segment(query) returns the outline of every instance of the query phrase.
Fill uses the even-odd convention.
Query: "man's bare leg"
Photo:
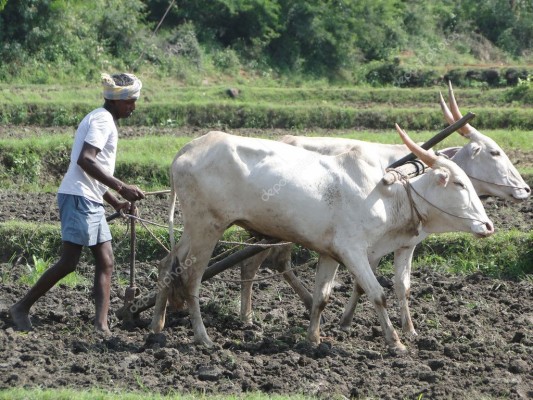
[[[92,252],[95,258],[94,292],[95,298],[95,319],[94,326],[96,330],[107,335],[112,333],[111,332],[108,326],[108,314],[110,303],[110,291],[111,281],[114,264],[113,249],[112,251],[111,240],[91,247]]]
[[[17,330],[26,331],[32,330],[32,325],[29,316],[30,309],[35,302],[49,291],[60,280],[70,273],[75,271],[77,265],[82,251],[82,246],[69,242],[63,242],[61,258],[56,263],[46,270],[32,288],[28,291],[26,295],[9,309],[9,312]]]

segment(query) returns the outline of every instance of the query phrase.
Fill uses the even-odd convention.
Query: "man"
[[[95,259],[94,291],[96,309],[94,327],[99,332],[109,336],[108,317],[110,298],[110,287],[114,261],[110,230],[105,217],[104,200],[116,210],[125,210],[131,207],[130,203],[144,198],[143,192],[136,186],[126,184],[113,176],[115,165],[118,137],[116,121],[130,116],[135,109],[135,104],[140,95],[142,84],[138,78],[130,74],[120,74],[114,75],[102,74],[104,103],[103,107],[95,109],[84,118],[77,129],[72,150],[69,168],[60,185],[57,198],[60,211],[62,244],[62,252],[59,260],[46,271],[24,297],[10,308],[10,314],[17,329],[27,331],[32,329],[29,314],[30,309],[35,302],[46,293],[61,279],[76,269],[83,247],[88,245]],[[109,187],[127,201],[121,201],[110,192]]]

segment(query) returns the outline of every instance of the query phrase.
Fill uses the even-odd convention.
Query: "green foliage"
[[[0,77],[7,79],[22,77],[28,82],[47,83],[51,80],[61,79],[64,73],[75,76],[80,74],[84,77],[93,77],[98,75],[101,68],[107,69],[106,58],[117,57],[132,62],[131,48],[138,43],[137,36],[142,30],[144,4],[139,0],[124,2],[117,0],[99,0],[90,2],[58,0],[22,0],[20,1],[8,1],[4,9],[0,14],[0,41],[3,45],[0,49],[0,55],[3,61],[0,71]]]
[[[483,240],[477,239],[470,235],[453,233],[440,236],[432,235],[419,245],[415,253],[415,258],[422,263],[426,263],[442,268],[443,264],[450,273],[470,274],[478,271],[488,276],[503,278],[522,279],[533,273],[533,233],[524,234],[516,231],[507,231]]]
[[[214,39],[224,47],[233,47],[241,45],[250,46],[260,46],[266,43],[278,35],[280,13],[281,9],[278,1],[256,0],[200,0],[193,2],[182,0],[178,0],[176,13],[178,20],[192,21],[196,25],[198,37],[205,43],[210,43]]]
[[[42,270],[42,264],[49,265],[48,261],[57,259],[61,245],[60,224],[38,224],[16,221],[0,223],[0,232],[3,239],[0,243],[0,253],[2,257],[2,263],[14,259],[30,265],[32,259],[34,266],[29,267],[32,271],[38,266]],[[140,225],[137,230],[137,241],[136,252],[138,260],[149,261],[159,260],[167,254],[159,242],[169,249],[168,236],[168,231],[167,227],[149,226],[149,231]],[[127,223],[121,220],[110,222],[110,228],[114,239],[113,243],[115,259],[117,264],[128,264],[130,259],[130,237]],[[82,251],[81,261],[92,263],[94,260],[90,251]],[[41,276],[39,272],[35,270],[35,275]],[[34,260],[46,260],[38,263]],[[158,243],[152,235],[159,239]],[[75,281],[75,277],[71,278]]]
[[[470,19],[484,36],[492,42],[513,55],[519,56],[533,47],[533,3],[526,1],[513,1],[491,0],[480,2],[471,0],[459,2],[458,12],[460,16],[466,20]]]
[[[530,74],[527,78],[523,79],[518,78],[518,85],[509,91],[506,95],[506,99],[510,102],[516,101],[522,104],[533,104],[533,82]]]
[[[2,233],[1,253],[3,257],[9,259],[13,257],[18,260],[25,260],[29,262],[33,255],[37,255],[41,258],[46,260],[55,259],[58,255],[61,244],[60,231],[58,226],[40,224],[38,230],[33,224],[22,222],[7,222],[0,224],[0,229]]]
[[[441,75],[436,67],[449,63],[449,59],[487,62],[496,57],[504,58],[497,46],[515,57],[522,56],[527,63],[533,43],[533,7],[530,2],[493,0],[479,4],[475,0],[435,2],[388,0],[221,0],[177,1],[167,14],[168,2],[160,0],[96,0],[89,2],[78,0],[0,0],[0,81],[42,83],[96,80],[102,71],[130,70],[157,78],[172,77],[188,84],[206,79],[247,78],[289,79],[299,81],[314,77],[332,82],[362,82],[369,62],[378,61],[389,67],[393,56],[411,61],[402,71],[393,71],[396,80],[409,74],[412,79],[402,86],[427,85]],[[378,83],[374,76],[370,82]]]
[[[18,151],[4,153],[3,162],[7,172],[12,175],[15,180],[22,184],[35,182],[39,179],[41,170],[41,164],[39,155],[34,152],[30,149],[21,149]]]
[[[32,255],[33,265],[27,264],[26,265],[28,272],[20,276],[19,281],[21,283],[33,286],[51,264],[51,260],[45,260]],[[82,285],[87,286],[89,281],[75,271],[62,279],[57,283],[62,284],[70,287],[74,287],[78,285]]]
[[[433,235],[424,240],[416,249],[414,259],[415,264],[427,264],[439,269],[454,273],[467,274],[479,271],[486,275],[500,278],[525,279],[533,273],[533,233],[524,233],[516,231],[497,233],[489,238],[482,240],[476,239],[471,235],[460,233]],[[11,222],[9,223],[0,223],[0,236],[6,239],[0,243],[0,254],[19,254],[22,247],[26,248],[25,254],[39,254],[39,257],[45,260],[57,257],[60,240],[59,226]],[[140,227],[137,231],[137,259],[148,262],[160,260],[166,255],[166,251],[152,235],[168,248],[168,231],[166,227],[151,226],[149,231]],[[117,265],[128,265],[130,252],[129,235],[125,222],[111,223],[111,228],[114,239],[113,243]],[[242,241],[247,232],[234,228],[227,231],[223,238],[227,241]],[[297,251],[298,262],[305,262],[314,255],[308,251]],[[214,254],[218,254],[234,246],[229,244],[218,246]],[[92,263],[92,256],[84,252],[81,259]]]

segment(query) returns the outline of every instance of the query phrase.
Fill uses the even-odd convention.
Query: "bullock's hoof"
[[[339,325],[339,329],[342,331],[347,333],[350,332],[351,328],[351,324],[346,324],[342,323]]]
[[[215,345],[214,344],[208,337],[203,337],[205,338],[195,338],[194,343],[197,345],[202,346],[207,348],[211,348]]]
[[[318,335],[308,335],[307,338],[308,342],[314,345],[319,345],[320,343],[320,336]]]
[[[415,338],[419,335],[418,334],[415,329],[413,329],[405,331],[406,335],[411,339]]]
[[[150,325],[150,330],[154,333],[159,333],[163,330],[164,324],[165,323],[156,322],[152,322],[151,327]]]
[[[398,342],[398,343],[389,346],[388,349],[388,350],[390,354],[395,356],[399,356],[407,354],[408,350],[407,349],[403,344]]]
[[[418,335],[412,324],[411,325],[407,325],[404,327],[402,327],[402,331],[404,332],[405,336],[411,339],[416,338]]]

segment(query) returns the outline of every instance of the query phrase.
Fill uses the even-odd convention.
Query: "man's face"
[[[115,109],[115,114],[117,119],[130,117],[136,107],[135,105],[136,101],[136,99],[131,99],[129,100],[115,100],[113,101]]]

